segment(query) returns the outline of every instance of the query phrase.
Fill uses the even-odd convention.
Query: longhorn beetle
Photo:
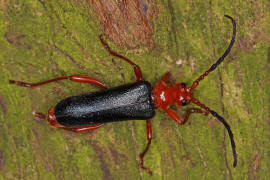
[[[136,77],[136,82],[131,84],[124,85],[109,89],[101,82],[94,78],[80,75],[64,76],[37,83],[28,83],[20,81],[9,80],[10,84],[15,84],[21,86],[33,88],[49,83],[61,80],[70,80],[76,82],[92,84],[102,88],[105,90],[97,92],[72,96],[60,101],[56,106],[49,109],[47,116],[38,112],[34,112],[34,115],[39,118],[46,119],[49,124],[53,127],[59,128],[75,132],[88,132],[101,127],[108,122],[115,122],[129,120],[146,120],[146,131],[148,143],[145,149],[139,156],[139,167],[152,176],[150,169],[144,166],[143,159],[151,144],[152,134],[151,119],[155,113],[155,109],[159,109],[163,111],[173,120],[180,125],[186,123],[191,113],[199,113],[204,115],[211,114],[219,120],[226,128],[230,138],[234,161],[233,166],[237,166],[237,157],[233,135],[229,125],[220,115],[202,103],[193,96],[193,92],[202,80],[220,64],[229,53],[234,43],[236,34],[236,24],[232,16],[224,15],[232,21],[233,29],[232,37],[228,47],[222,56],[205,72],[198,78],[193,83],[189,88],[185,83],[177,83],[173,85],[166,84],[170,77],[169,71],[152,87],[148,81],[142,80],[142,73],[140,67],[127,58],[110,49],[110,48],[101,35],[99,37],[102,44],[110,55],[120,58],[130,64],[134,69]],[[202,109],[194,108],[188,109],[184,118],[182,118],[174,111],[169,107],[174,104],[180,107],[190,103],[194,103]]]

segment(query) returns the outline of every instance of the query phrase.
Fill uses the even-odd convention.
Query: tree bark
[[[24,1],[0,1],[0,128],[0,179],[153,179],[265,179],[270,176],[269,170],[270,164],[270,118],[269,114],[270,106],[270,31],[269,2],[265,1],[181,1],[148,1],[144,0],[126,1],[102,1],[82,0],[64,1],[58,0],[44,1],[22,0]],[[60,76],[77,74],[90,76],[104,82],[109,88],[136,81],[132,67],[117,58],[110,56],[99,41],[99,35],[102,34],[113,50],[131,59],[141,67],[144,79],[154,85],[168,70],[173,74],[172,82],[185,82],[189,86],[219,58],[227,47],[232,33],[232,26],[225,14],[232,16],[237,21],[237,38],[231,53],[217,69],[204,79],[196,89],[194,96],[224,117],[231,127],[235,140],[238,157],[238,166],[234,169],[230,142],[224,126],[211,116],[192,115],[185,125],[179,126],[163,113],[157,110],[152,122],[153,137],[151,147],[144,159],[145,165],[153,171],[152,177],[139,169],[137,160],[147,143],[145,121],[129,121],[118,123],[110,123],[92,132],[78,134],[50,127],[45,121],[33,117],[32,111],[44,112],[65,97],[87,92],[100,91],[97,87],[66,81],[59,82],[32,89],[12,85],[8,83],[8,79],[37,82]],[[176,109],[180,116],[184,117],[186,108]],[[187,108],[196,107],[190,104]]]

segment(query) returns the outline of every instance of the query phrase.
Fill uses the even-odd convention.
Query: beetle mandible
[[[224,15],[231,20],[233,27],[233,31],[230,43],[223,55],[206,71],[198,78],[193,83],[189,88],[185,83],[177,83],[173,85],[166,84],[170,77],[170,72],[166,73],[152,88],[148,81],[142,80],[142,73],[140,67],[127,58],[110,49],[110,48],[101,35],[99,37],[102,44],[110,55],[120,58],[133,66],[136,77],[136,82],[131,84],[119,86],[108,90],[105,84],[92,77],[77,75],[59,77],[38,83],[28,83],[20,81],[9,80],[10,84],[15,84],[21,86],[33,88],[49,83],[61,80],[70,80],[75,82],[86,83],[98,86],[104,89],[103,91],[79,95],[77,96],[72,96],[60,101],[56,106],[49,109],[47,115],[38,112],[34,112],[35,116],[46,120],[52,127],[61,128],[69,131],[80,132],[88,132],[101,127],[104,123],[131,120],[146,120],[146,131],[148,143],[145,149],[139,156],[139,167],[152,176],[150,169],[144,166],[143,159],[150,146],[152,138],[151,118],[155,115],[155,109],[159,109],[163,111],[173,120],[180,125],[186,123],[191,113],[199,113],[205,115],[209,113],[215,117],[225,126],[230,138],[234,161],[233,166],[237,166],[237,157],[233,135],[229,125],[220,115],[202,103],[192,95],[193,92],[200,82],[222,62],[229,53],[234,43],[236,34],[236,24],[232,16]],[[170,106],[174,104],[180,107],[188,104],[193,103],[197,105],[202,109],[192,108],[187,110],[185,118],[181,118]]]

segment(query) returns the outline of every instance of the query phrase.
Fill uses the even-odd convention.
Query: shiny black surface
[[[151,99],[151,93],[152,89],[150,83],[146,81],[140,81],[135,83],[121,86],[110,89],[103,91],[69,97],[61,101],[56,105],[55,110],[56,121],[65,126],[70,127],[75,127],[100,123],[112,122],[128,120],[136,120],[134,119],[143,120],[148,119],[153,117],[155,113],[154,109],[154,105]]]

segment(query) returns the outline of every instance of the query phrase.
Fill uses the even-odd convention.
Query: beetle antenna
[[[233,167],[236,167],[237,163],[237,157],[236,148],[234,140],[233,134],[228,123],[224,120],[224,118],[219,115],[219,114],[212,110],[208,107],[201,103],[195,98],[192,98],[191,101],[202,108],[209,112],[221,122],[225,127],[226,128],[230,138],[231,144],[233,155],[234,160],[233,165]]]
[[[231,144],[233,155],[234,158],[233,167],[236,167],[237,163],[237,154],[235,148],[236,148],[234,140],[233,134],[228,123],[225,121],[223,117],[222,117],[214,111],[210,111],[211,114],[215,117],[222,123],[223,123],[223,124],[227,130],[230,138]]]
[[[232,22],[233,28],[233,32],[231,41],[228,47],[222,56],[203,74],[197,79],[194,81],[191,87],[191,91],[197,87],[199,83],[199,81],[203,80],[209,73],[215,70],[217,66],[221,63],[230,52],[231,49],[235,41],[236,31],[236,24],[234,19],[228,15],[225,15],[225,17],[229,18]]]

